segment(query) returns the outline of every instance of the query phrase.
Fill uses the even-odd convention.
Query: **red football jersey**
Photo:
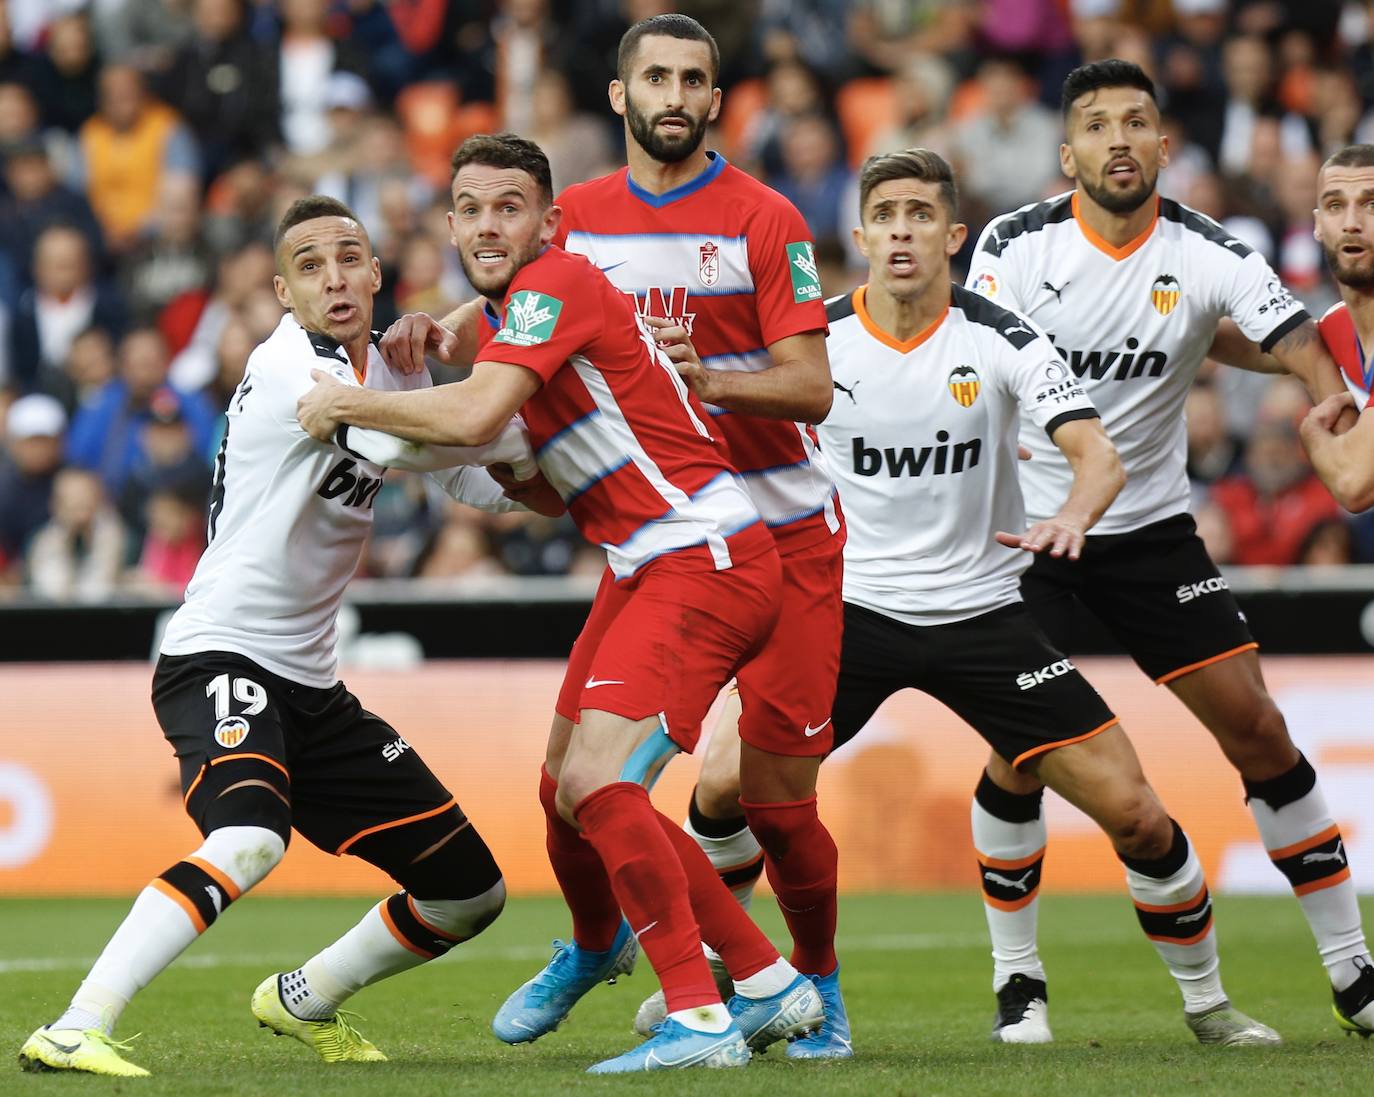
[[[1319,332],[1326,347],[1340,369],[1348,388],[1361,408],[1370,406],[1372,378],[1366,368],[1365,356],[1351,317],[1344,302],[1338,302],[1325,313],[1318,323]]]
[[[514,363],[537,373],[544,385],[521,407],[540,468],[565,501],[583,536],[605,548],[613,575],[622,580],[659,555],[672,552],[699,554],[705,567],[725,568],[772,548],[772,541],[711,430],[711,419],[678,376],[624,296],[584,258],[552,246],[517,273],[508,290],[499,322],[489,309],[475,360]]]
[[[767,346],[789,336],[828,329],[810,233],[798,211],[782,196],[710,152],[710,166],[694,180],[658,196],[639,188],[625,168],[605,177],[568,188],[557,200],[564,212],[556,243],[589,258],[635,305],[640,314],[672,318],[685,325],[704,364],[711,369],[754,371],[771,365]],[[816,435],[809,426],[739,414],[707,406],[761,515],[774,533],[780,553],[799,551],[838,533],[843,528],[834,485],[817,455]]]

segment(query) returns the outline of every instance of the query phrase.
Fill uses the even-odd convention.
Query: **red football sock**
[[[692,914],[687,877],[671,843],[660,827],[646,790],[636,783],[619,782],[604,786],[578,803],[574,813],[585,835],[603,861],[615,895],[661,983],[669,1013],[721,1002],[700,944],[700,931]]]
[[[818,815],[815,795],[803,801],[763,804],[741,802],[747,822],[765,852],[768,877],[794,941],[791,963],[805,974],[829,975],[837,965],[834,944],[837,915],[837,848]]]
[[[581,948],[596,952],[610,950],[621,921],[621,914],[600,856],[588,841],[558,814],[555,804],[557,783],[541,765],[540,799],[546,818],[546,846],[550,862],[572,917],[572,938]]]
[[[659,824],[676,851],[687,877],[690,901],[703,941],[721,957],[733,979],[739,980],[754,975],[780,958],[777,950],[740,905],[695,841],[662,813],[657,813]]]

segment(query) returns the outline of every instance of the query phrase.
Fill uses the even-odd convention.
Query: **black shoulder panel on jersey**
[[[1227,232],[1215,221],[1186,207],[1171,199],[1162,199],[1160,203],[1160,216],[1202,236],[1209,241],[1233,253],[1239,258],[1243,259],[1251,254],[1252,249],[1237,238]]]
[[[844,318],[855,314],[855,309],[853,303],[853,293],[837,296],[825,301],[826,315],[828,323],[833,323]]]
[[[991,301],[985,297],[956,284],[951,285],[951,306],[961,310],[970,322],[994,329],[1019,351],[1037,337],[1037,333],[1017,314]]]
[[[369,332],[369,340],[373,346],[380,346],[380,342],[385,332],[379,331],[374,329]]]
[[[1042,202],[999,221],[985,242],[981,250],[999,258],[1010,241],[1021,235],[1041,230],[1050,224],[1061,223],[1072,218],[1072,195],[1068,194]]]
[[[329,337],[320,333],[306,331],[307,336],[317,356],[339,360],[338,352],[341,344]]]

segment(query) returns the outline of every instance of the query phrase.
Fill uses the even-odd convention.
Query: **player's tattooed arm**
[[[1270,352],[1285,370],[1302,381],[1314,403],[1320,403],[1329,397],[1347,392],[1339,369],[1322,341],[1317,324],[1309,318],[1271,346]],[[1343,410],[1337,425],[1338,432],[1342,432],[1354,425],[1356,412],[1352,407]]]
[[[459,307],[440,320],[423,313],[405,314],[390,325],[380,341],[379,350],[390,368],[404,374],[417,373],[424,369],[426,354],[440,362],[461,368],[471,368],[478,349],[477,325],[482,322],[483,298],[478,298]]]
[[[296,413],[303,428],[316,440],[331,441],[341,424],[383,431],[411,441],[443,446],[481,446],[493,441],[528,398],[537,391],[542,381],[533,371],[514,364],[484,361],[475,366],[471,377],[463,382],[407,392],[383,392],[340,383],[321,370],[311,371],[316,383],[299,398]]]
[[[1342,392],[1324,400],[1309,412],[1300,426],[1300,434],[1315,471],[1337,501],[1348,511],[1359,512],[1374,506],[1374,415],[1359,414],[1353,396],[1348,392]],[[1339,421],[1351,414],[1358,414],[1358,419],[1353,427],[1342,432],[1338,430]]]
[[[1222,364],[1250,371],[1271,374],[1281,374],[1286,372],[1282,364],[1271,354],[1263,352],[1257,344],[1250,340],[1233,320],[1223,317],[1219,322],[1208,357]]]
[[[703,365],[684,327],[672,321],[646,317],[662,350],[673,361],[685,383],[702,401],[737,412],[768,418],[818,424],[828,415],[834,394],[824,336],[818,332],[803,333],[776,341],[767,348],[773,365],[755,372],[711,370]]]
[[[1057,513],[1049,519],[1033,524],[1022,534],[998,531],[995,536],[999,544],[1036,553],[1047,552],[1052,556],[1077,560],[1082,552],[1087,531],[1098,521],[1125,484],[1126,476],[1118,454],[1098,418],[1068,420],[1055,429],[1052,440],[1069,461],[1073,474],[1069,495]]]

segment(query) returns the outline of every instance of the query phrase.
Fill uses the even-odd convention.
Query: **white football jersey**
[[[942,624],[970,618],[1020,600],[1018,577],[1032,559],[1026,552],[1001,546],[993,538],[998,529],[1019,534],[1026,528],[1017,471],[1018,416],[1023,412],[1047,439],[1064,421],[1098,417],[1095,408],[1042,333],[1024,318],[955,285],[950,308],[940,321],[902,344],[873,324],[864,307],[865,287],[828,303],[828,353],[836,392],[830,415],[818,428],[824,460],[838,484],[849,532],[844,554],[844,600],[914,625]]]
[[[1157,217],[1140,238],[1114,249],[1078,218],[1076,195],[1072,192],[1019,209],[988,224],[977,245],[967,283],[968,287],[1031,318],[1049,337],[1102,414],[1104,426],[1119,452],[1127,474],[1127,484],[1092,533],[1124,533],[1188,510],[1184,405],[1186,394],[1210,347],[1219,319],[1229,315],[1247,336],[1266,350],[1309,317],[1261,256],[1205,215],[1169,199],[1159,199]],[[1068,492],[1072,471],[1062,455],[1029,420],[1022,423],[1022,440],[1034,456],[1020,470],[1029,519],[1044,519],[1056,510]]]
[[[345,353],[331,339],[305,331],[288,313],[271,336],[254,350],[227,410],[228,427],[215,463],[209,513],[209,541],[180,606],[166,628],[160,650],[168,656],[227,650],[248,657],[275,674],[307,686],[326,688],[337,679],[336,618],[344,589],[355,572],[373,520],[373,503],[386,469],[362,453],[401,467],[416,467],[419,448],[373,431],[344,435],[347,446],[317,442],[306,433],[296,418],[297,399],[312,386],[311,369],[323,369],[345,384],[359,384]],[[452,495],[474,505],[489,504],[488,509],[513,509],[483,469],[467,469],[434,476]],[[429,387],[428,372],[405,376],[387,368],[375,345],[370,345],[364,386],[384,391]]]

